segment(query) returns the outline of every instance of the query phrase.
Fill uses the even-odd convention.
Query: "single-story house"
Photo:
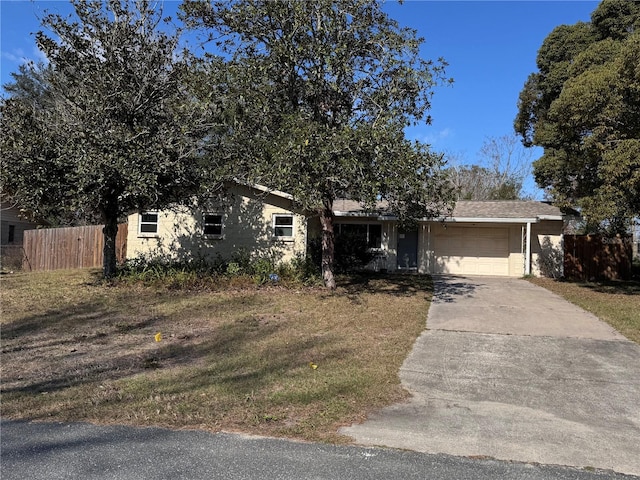
[[[37,228],[40,224],[29,219],[23,213],[16,205],[6,202],[0,202],[0,268],[12,270],[21,268],[24,254],[23,248],[24,242],[24,231]]]
[[[518,277],[528,274],[559,275],[562,267],[562,238],[564,217],[557,207],[539,201],[459,201],[450,217],[421,220],[414,229],[402,229],[395,216],[382,208],[375,212],[366,212],[355,201],[339,200],[334,203],[336,233],[351,231],[366,236],[369,247],[378,253],[376,259],[369,265],[370,269],[389,271],[416,271],[420,273],[511,276]],[[242,249],[258,253],[273,253],[284,261],[306,252],[308,240],[320,234],[319,218],[295,211],[292,195],[260,187],[235,185],[226,202],[209,205],[196,210],[184,207],[161,211],[150,211],[129,215],[127,258],[148,254],[160,254],[174,257],[195,256],[209,257],[218,254],[225,258]]]
[[[0,202],[0,246],[18,246],[23,244],[24,231],[37,228],[40,224],[30,220],[25,216],[17,206],[4,202]]]
[[[213,201],[209,204],[194,208],[182,206],[160,211],[150,211],[132,214],[128,217],[127,258],[135,258],[142,255],[163,255],[175,258],[210,258],[218,254],[226,259],[242,249],[259,254],[272,254],[284,261],[290,261],[295,255],[306,253],[307,216],[295,211],[293,197],[283,192],[269,190],[259,186],[234,185],[230,188],[226,199]]]

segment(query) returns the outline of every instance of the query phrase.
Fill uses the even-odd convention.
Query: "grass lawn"
[[[335,442],[349,441],[335,432],[339,426],[363,420],[369,412],[407,397],[396,374],[424,325],[433,288],[429,276],[378,276],[342,278],[336,294],[317,288],[250,287],[215,291],[188,291],[157,287],[102,285],[93,269],[3,275],[0,281],[2,296],[2,347],[1,370],[2,416],[12,418],[148,425],[234,431]],[[158,343],[154,337],[159,331],[162,337]]]
[[[531,278],[530,281],[551,291],[563,297],[569,301],[592,313],[613,327],[622,334],[636,343],[640,343],[640,281],[581,282],[559,281],[546,278]]]

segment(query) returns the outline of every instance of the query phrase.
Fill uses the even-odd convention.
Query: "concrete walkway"
[[[469,456],[484,456],[507,460],[610,469],[623,473],[640,475],[640,346],[627,340],[601,321],[546,290],[519,279],[445,276],[436,279],[436,294],[428,315],[427,329],[417,341],[399,373],[403,384],[414,395],[409,402],[388,407],[361,424],[343,428],[340,432],[352,436],[359,444],[388,446],[425,452]]]

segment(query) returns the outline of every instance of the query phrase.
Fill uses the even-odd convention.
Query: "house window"
[[[273,219],[274,237],[281,239],[293,239],[293,215],[274,215]]]
[[[15,239],[15,225],[9,225],[8,228],[8,243],[10,244],[14,243]]]
[[[338,236],[343,236],[358,237],[365,241],[366,241],[367,247],[371,249],[380,249],[382,246],[382,224],[337,224],[336,232]]]
[[[376,249],[380,249],[382,246],[382,224],[367,224],[368,229],[367,238],[367,244],[369,248]]]
[[[219,238],[222,237],[223,221],[223,215],[218,213],[204,213],[204,234],[208,236],[217,237]]]
[[[140,214],[139,233],[143,235],[156,235],[158,232],[159,214],[156,212],[144,212]]]

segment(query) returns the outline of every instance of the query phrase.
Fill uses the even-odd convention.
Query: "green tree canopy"
[[[591,22],[559,26],[544,40],[537,57],[538,72],[531,74],[520,93],[515,128],[526,144],[544,147],[544,155],[534,163],[534,173],[537,183],[548,191],[559,206],[579,206],[591,229],[605,229],[613,233],[626,231],[632,218],[640,213],[640,3],[624,0],[604,0],[592,14]]]
[[[331,288],[335,286],[333,275],[334,236],[333,231],[333,201],[345,196],[372,208],[379,199],[387,200],[403,221],[436,214],[450,207],[451,190],[441,170],[442,156],[433,154],[426,146],[406,141],[403,128],[417,122],[431,122],[428,113],[434,86],[444,79],[444,61],[425,61],[419,55],[420,40],[414,30],[402,28],[382,11],[380,1],[350,0],[287,1],[241,0],[203,2],[187,0],[182,7],[186,21],[194,28],[201,28],[224,54],[234,81],[229,90],[241,106],[229,132],[234,143],[252,154],[251,170],[256,181],[290,192],[301,207],[318,213],[322,226],[322,265],[325,284]]]
[[[7,95],[0,104],[3,165],[0,182],[3,193],[22,206],[41,216],[77,216],[99,220],[105,224],[104,274],[108,277],[115,273],[115,240],[118,220],[135,210],[161,208],[174,201],[184,199],[198,191],[205,179],[213,177],[218,168],[206,148],[214,149],[218,126],[212,123],[219,111],[219,103],[210,100],[217,97],[215,83],[205,92],[190,88],[199,74],[197,61],[179,47],[180,32],[167,34],[160,12],[146,0],[72,1],[76,14],[66,18],[51,13],[42,19],[43,30],[36,34],[36,44],[50,62],[45,66],[27,65],[14,75],[14,83],[5,87]]]

